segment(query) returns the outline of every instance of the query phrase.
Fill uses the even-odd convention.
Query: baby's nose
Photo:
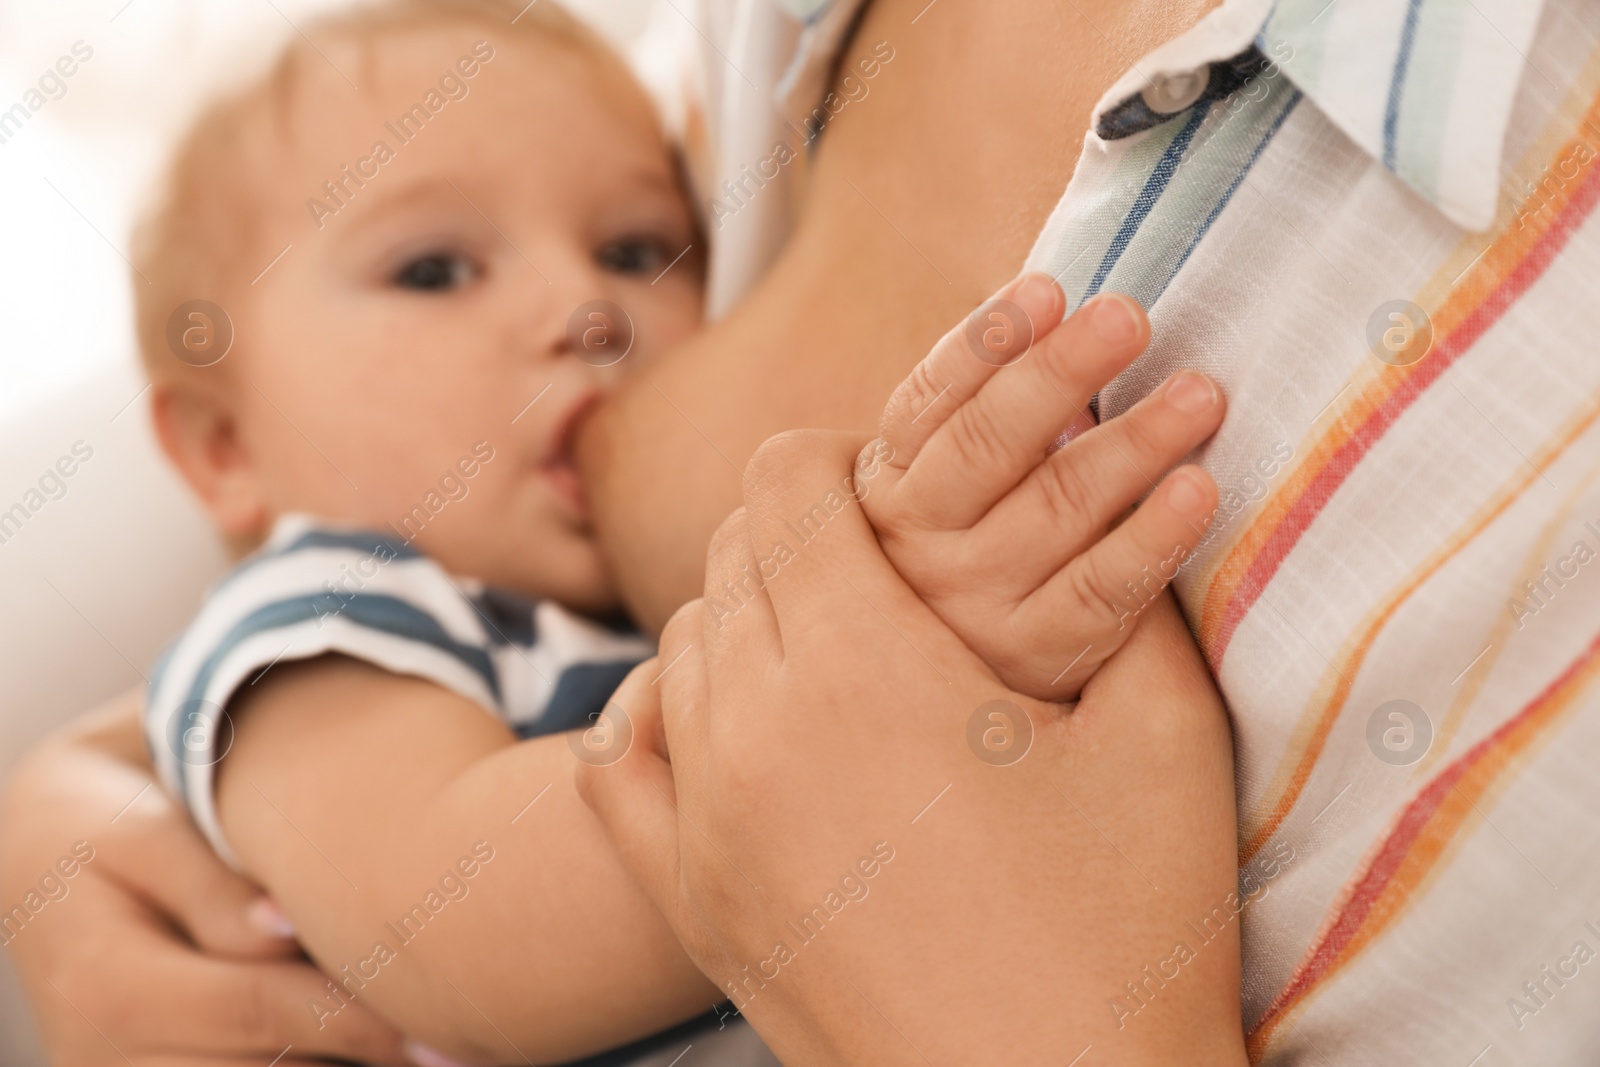
[[[612,279],[586,248],[541,248],[541,254],[528,263],[526,290],[529,296],[526,325],[530,335],[536,338],[538,355],[548,358],[571,354],[594,366],[608,366],[622,359],[632,346],[634,331],[632,315],[614,299]]]
[[[584,301],[576,306],[568,317],[563,342],[565,351],[591,367],[601,368],[613,366],[621,362],[631,351],[635,337],[634,321],[625,307],[609,299],[599,298]]]

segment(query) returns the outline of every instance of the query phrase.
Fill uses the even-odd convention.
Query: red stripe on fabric
[[[1549,705],[1600,653],[1600,634],[1553,680],[1512,717],[1442,770],[1410,803],[1347,896],[1336,918],[1297,968],[1289,984],[1282,990],[1247,1037],[1276,1026],[1281,1017],[1332,970],[1343,952],[1358,933],[1423,832],[1456,785],[1498,747]]]
[[[1397,422],[1410,405],[1512,308],[1548,268],[1600,201],[1600,168],[1590,173],[1548,230],[1509,275],[1485,297],[1452,334],[1442,342],[1344,444],[1287,513],[1249,567],[1230,601],[1208,655],[1214,670],[1220,665],[1238,626],[1309,526],[1376,442]]]

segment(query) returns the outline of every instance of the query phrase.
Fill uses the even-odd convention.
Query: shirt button
[[[1183,73],[1158,75],[1141,93],[1143,100],[1152,111],[1160,115],[1172,115],[1191,107],[1203,95],[1210,81],[1210,69],[1208,65],[1198,70]]]

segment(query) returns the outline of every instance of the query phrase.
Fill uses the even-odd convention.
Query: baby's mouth
[[[590,393],[575,400],[556,428],[547,457],[540,465],[540,470],[577,519],[586,523],[590,518],[588,498],[574,459],[574,448],[578,427],[599,400],[599,393]]]

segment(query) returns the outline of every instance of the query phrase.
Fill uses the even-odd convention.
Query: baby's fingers
[[[1039,678],[1008,680],[1022,691],[1057,701],[1074,699],[1082,685],[1127,639],[1142,612],[1169,584],[1205,532],[1216,505],[1218,491],[1210,475],[1195,465],[1174,470],[1129,518],[1088,551],[1065,566],[1020,605],[1013,619],[1012,633],[1029,635]],[[1061,646],[1062,619],[1080,620],[1072,629],[1071,647]]]
[[[904,470],[913,461],[933,434],[1000,369],[1020,360],[1034,344],[1056,328],[1065,310],[1065,298],[1055,280],[1046,274],[1030,273],[1013,280],[936,343],[932,351],[892,393],[880,423],[880,435],[892,449],[891,465]]]
[[[994,375],[968,400],[954,409],[929,439],[894,490],[900,506],[928,528],[952,530],[970,528],[1036,468],[1065,429],[1084,414],[1092,394],[1139,356],[1149,338],[1149,327],[1144,312],[1130,297],[1108,293],[1091,300],[1047,337],[1037,342],[1026,358]]]
[[[1022,589],[1031,591],[1092,545],[1154,485],[1156,476],[1175,467],[1181,459],[1214,433],[1222,422],[1225,407],[1220,390],[1204,375],[1184,371],[1122,415],[1088,431],[1038,465],[1022,484],[992,508],[975,529],[982,545],[1008,554],[1010,573]]]

